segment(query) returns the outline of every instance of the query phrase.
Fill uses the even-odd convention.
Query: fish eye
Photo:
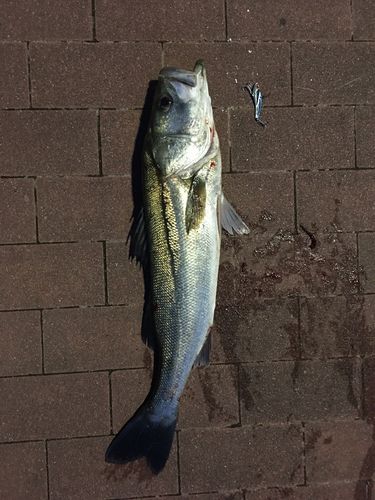
[[[172,99],[168,96],[163,96],[159,102],[158,106],[160,110],[164,111],[168,110],[171,107],[172,103]]]

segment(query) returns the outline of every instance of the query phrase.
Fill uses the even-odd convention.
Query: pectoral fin
[[[185,215],[186,230],[188,234],[190,231],[199,227],[204,218],[206,209],[206,181],[202,178],[197,175],[192,180],[187,200]]]
[[[250,231],[246,224],[242,220],[238,215],[234,209],[226,199],[222,193],[218,200],[218,219],[219,223],[229,234],[233,234],[233,230],[240,234],[248,234]]]

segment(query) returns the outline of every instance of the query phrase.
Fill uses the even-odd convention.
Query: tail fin
[[[107,450],[105,460],[110,463],[122,464],[133,461],[144,456],[146,457],[148,466],[154,474],[160,473],[163,469],[168,459],[173,441],[175,428],[177,421],[177,417],[160,420],[155,420],[155,415],[152,415],[145,403],[137,411],[131,419],[126,423],[113,440]]]

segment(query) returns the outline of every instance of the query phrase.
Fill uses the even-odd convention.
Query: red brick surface
[[[145,347],[139,336],[139,325],[142,315],[142,308],[138,306],[129,306],[127,307],[104,307],[45,310],[43,314],[44,362],[45,372],[69,372],[98,370],[104,370],[110,368],[129,368],[145,366]]]
[[[0,465],[0,473],[1,495],[5,498],[11,500],[17,500],[25,498],[41,500],[48,497],[47,480],[46,453],[46,447],[44,442],[17,443],[9,443],[0,445]]]
[[[146,498],[214,500],[374,500],[375,472],[375,251],[375,110],[374,71],[375,42],[374,3],[366,0],[290,0],[164,1],[106,0],[14,0],[0,5],[0,426],[0,500],[118,500]],[[140,405],[150,389],[153,356],[140,337],[144,300],[144,275],[139,266],[129,262],[127,239],[133,208],[139,208],[141,193],[141,154],[158,72],[165,64],[190,69],[199,57],[205,60],[217,131],[220,137],[224,193],[251,230],[243,237],[223,235],[210,367],[193,370],[181,399],[179,420],[170,458],[163,472],[154,477],[143,459],[123,466],[104,463],[104,453],[113,436]],[[264,98],[261,119],[269,121],[265,131],[255,122],[253,102],[241,88],[246,82],[259,83]]]
[[[364,291],[370,293],[375,293],[375,265],[373,257],[374,253],[375,237],[375,233],[361,233],[358,235],[359,247],[359,262],[361,266],[361,284]]]
[[[36,186],[38,203],[39,237],[41,242],[65,241],[126,239],[128,225],[132,212],[133,205],[131,191],[130,178],[110,178],[106,177],[94,178],[77,178],[38,179]],[[115,219],[119,222],[116,226],[110,223]]]
[[[337,422],[310,424],[306,425],[306,468],[308,481],[321,483],[335,481],[350,481],[371,479],[373,472],[372,457],[373,451],[373,426],[363,421],[352,421],[350,422]]]
[[[132,110],[128,111],[101,111],[100,116],[101,144],[102,150],[102,167],[104,175],[122,175],[131,174],[132,157],[137,133],[140,123],[141,112],[137,110]]]
[[[102,243],[78,243],[76,244],[38,245],[0,246],[0,261],[2,265],[0,269],[0,299],[3,309],[26,309],[71,306],[78,304],[85,305],[104,304],[104,273],[101,267],[102,259]]]
[[[329,484],[305,486],[291,487],[273,489],[261,490],[246,493],[245,500],[279,500],[283,499],[294,500],[351,500],[355,499],[362,500],[366,500],[367,496],[368,485],[364,482],[344,482],[340,483],[336,482],[333,484]]]
[[[301,431],[298,426],[271,426],[269,427],[245,427],[222,430],[218,429],[194,430],[182,431],[180,435],[180,441],[181,492],[192,493],[200,491],[235,489],[239,487],[260,486],[268,483],[284,486],[302,482],[303,478]]]
[[[328,232],[339,231],[375,231],[375,205],[370,203],[364,211],[363,198],[371,199],[375,192],[375,175],[373,171],[365,171],[331,172],[303,172],[297,174],[297,187],[299,194],[297,199],[299,218],[299,222],[309,228],[313,223],[322,231]]]
[[[81,439],[53,440],[48,443],[49,470],[50,486],[50,500],[59,500],[63,498],[78,498],[82,500],[91,500],[95,498],[131,498],[160,495],[177,494],[179,489],[178,485],[176,445],[172,447],[170,458],[163,473],[157,476],[153,475],[143,460],[123,466],[116,466],[104,463],[104,454],[110,442],[108,437],[93,437]]]
[[[10,2],[4,2],[1,9],[2,22],[0,36],[2,40],[46,40],[50,41],[67,40],[88,40],[92,38],[92,8],[89,0],[84,0],[80,2],[73,0],[56,1],[50,0],[17,0]]]
[[[356,0],[353,6],[354,16],[354,38],[357,40],[375,40],[375,25],[374,21],[375,17],[375,7],[373,3],[365,0]]]
[[[27,47],[26,43],[0,43],[0,59],[2,62],[2,70],[0,74],[0,105],[2,109],[29,107],[28,76],[28,68]]]
[[[1,376],[10,376],[36,374],[41,373],[42,369],[42,346],[40,311],[10,311],[0,313],[0,333],[2,348],[0,351],[0,372]]]
[[[375,135],[373,127],[375,116],[375,109],[371,106],[357,107],[356,122],[357,132],[356,136],[357,146],[357,163],[359,168],[375,168],[375,163],[374,159],[375,151]]]
[[[280,229],[285,231],[292,230],[294,225],[293,186],[293,178],[291,173],[279,173],[270,175],[266,173],[246,173],[248,174],[230,175],[223,175],[223,187],[225,195],[250,227],[263,224],[267,232],[275,231]],[[271,177],[275,180],[276,186],[271,184]]]
[[[311,1],[307,4],[301,3],[296,0],[289,0],[282,2],[275,0],[259,3],[255,0],[234,0],[228,4],[228,35],[233,39],[270,40],[343,39],[351,39],[350,3],[346,0],[330,0],[323,3],[316,0]]]
[[[1,228],[0,243],[31,243],[36,241],[36,224],[34,194],[34,183],[33,179],[2,179],[0,182],[0,198],[2,201],[2,209],[0,212],[0,224]]]
[[[156,0],[151,8],[145,9],[141,3],[136,0],[116,0],[110,3],[105,0],[97,0],[96,7],[97,35],[99,40],[197,40],[201,39],[220,40],[225,40],[224,4],[218,0],[187,0],[182,8],[178,0],[170,0],[167,4],[161,0]]]
[[[243,424],[254,424],[267,422],[308,421],[316,419],[320,420],[345,418],[350,419],[360,416],[361,373],[359,364],[350,360],[340,360],[338,361],[301,361],[278,363],[267,363],[256,365],[242,365],[240,373],[240,391],[242,418]]]
[[[230,130],[232,147],[232,166],[235,171],[293,170],[351,168],[355,167],[354,144],[354,114],[352,107],[342,107],[310,108],[306,107],[284,108],[267,108],[267,100],[264,101],[263,118],[273,124],[265,133],[256,123],[253,119],[253,107],[249,96],[248,109],[239,109],[231,112]]]
[[[108,407],[109,403],[108,384],[108,377],[106,373],[85,373],[80,374],[3,378],[0,382],[0,393],[3,404],[2,421],[0,438],[2,442],[6,442],[71,437],[76,436],[99,435],[109,431],[109,416]]]
[[[374,76],[374,68],[364,63],[373,59],[375,54],[375,44],[369,43],[331,42],[316,42],[306,43],[296,42],[292,47],[292,53],[294,69],[293,76],[293,84],[294,104],[304,105],[323,104],[344,104],[348,105],[359,104],[374,104],[375,98],[375,91],[372,83]]]
[[[138,108],[143,106],[144,96],[149,80],[154,79],[160,70],[161,58],[161,50],[156,43],[131,44],[125,43],[114,44],[66,43],[56,44],[30,43],[32,102],[34,106],[43,108],[56,107],[72,108],[79,107],[119,107]]]
[[[99,173],[97,126],[97,119],[95,111],[50,111],[24,111],[0,111],[0,130],[2,139],[0,145],[0,152],[2,160],[0,166],[1,175],[11,176],[60,175],[94,175]]]

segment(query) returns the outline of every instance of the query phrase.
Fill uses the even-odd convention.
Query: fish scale
[[[144,145],[143,164],[143,209],[134,221],[130,253],[151,273],[151,293],[145,305],[141,336],[154,351],[154,372],[150,391],[144,402],[113,440],[106,453],[106,462],[125,463],[145,456],[152,471],[157,474],[163,469],[168,459],[178,418],[179,401],[192,367],[200,364],[207,365],[209,360],[211,329],[213,324],[220,253],[221,226],[232,234],[233,230],[240,234],[248,233],[248,229],[224,197],[221,187],[221,160],[218,137],[215,129],[204,64],[200,59],[192,72],[166,66],[160,73],[149,126]]]

